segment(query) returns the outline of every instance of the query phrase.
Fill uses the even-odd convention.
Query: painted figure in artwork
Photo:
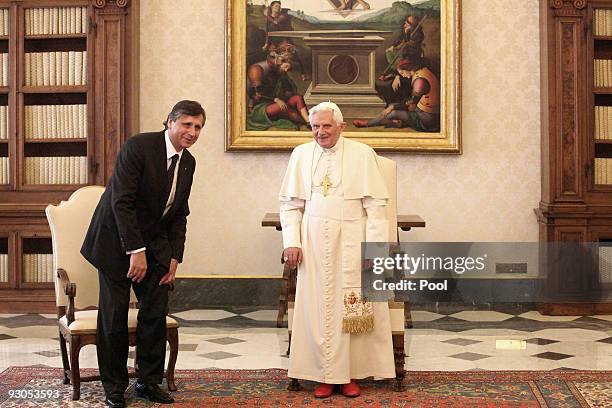
[[[265,7],[263,13],[266,18],[266,41],[262,48],[267,51],[271,44],[277,45],[281,39],[269,36],[269,33],[277,31],[294,31],[291,22],[291,17],[289,14],[287,9],[283,9],[280,1],[272,1],[269,6]]]
[[[411,81],[411,96],[400,102],[390,104],[377,116],[372,120],[357,119],[352,122],[357,127],[364,127],[381,126],[401,128],[408,127],[424,132],[432,132],[439,131],[440,125],[440,89],[439,80],[431,70],[423,64],[423,60],[419,54],[408,55],[397,63],[398,74]]]
[[[275,0],[271,2],[269,6],[263,8],[263,13],[266,18],[266,25],[265,29],[266,33],[265,42],[261,49],[269,53],[273,52],[282,44],[293,44],[292,38],[272,36],[269,33],[281,31],[294,31],[291,21],[291,17],[288,9],[284,8],[283,9],[280,1]],[[306,80],[303,65],[298,55],[295,51],[295,47],[294,45],[292,55],[293,64],[299,68],[300,75],[302,80]]]
[[[293,68],[293,45],[289,43],[279,43],[278,47],[268,55],[268,59],[249,66],[247,74],[247,87],[248,101],[247,128],[251,130],[263,130],[273,127],[284,129],[298,130],[300,126],[308,124],[308,110],[302,96],[298,94],[295,82],[287,75]]]
[[[391,104],[402,103],[406,98],[410,96],[411,85],[409,77],[400,74],[397,65],[399,60],[406,55],[423,55],[422,45],[425,37],[422,26],[425,17],[419,20],[414,15],[409,15],[405,18],[401,33],[392,44],[385,52],[385,56],[388,63],[387,67],[377,81],[375,86],[378,94],[388,107]]]
[[[419,19],[413,15],[407,15],[402,27],[402,31],[390,47],[386,50],[387,58],[389,61],[399,53],[412,53],[416,50],[421,51],[423,42],[425,38],[422,25],[426,17]]]

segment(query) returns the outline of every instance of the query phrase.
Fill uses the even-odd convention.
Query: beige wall
[[[444,241],[537,241],[537,225],[533,210],[539,204],[540,192],[538,1],[534,0],[464,0],[462,15],[462,89],[463,156],[387,155],[398,162],[399,213],[419,213],[427,222],[427,229],[402,234],[402,240]],[[192,214],[189,218],[185,261],[179,269],[180,275],[276,275],[280,273],[278,261],[282,247],[280,234],[271,228],[260,228],[260,220],[265,211],[277,211],[277,193],[289,153],[224,153],[224,6],[221,0],[182,0],[178,3],[170,0],[141,1],[140,126],[142,131],[157,130],[174,101],[187,98],[201,101],[207,110],[208,120],[199,141],[191,150],[198,163],[190,201]]]

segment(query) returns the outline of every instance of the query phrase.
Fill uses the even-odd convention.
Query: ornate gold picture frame
[[[227,0],[226,57],[226,151],[283,151],[311,140],[312,135],[307,125],[307,109],[322,101],[331,100],[340,106],[348,126],[343,135],[362,141],[380,151],[461,154],[460,101],[460,0],[414,0],[410,2],[393,0]]]

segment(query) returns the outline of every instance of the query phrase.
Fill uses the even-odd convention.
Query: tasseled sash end
[[[372,305],[367,298],[362,297],[359,289],[349,289],[345,291],[343,300],[344,306],[342,328],[344,333],[351,333],[355,334],[362,333],[366,333],[372,331],[374,327],[374,317]]]
[[[366,316],[352,317],[343,317],[343,326],[342,328],[344,333],[349,333],[353,334],[366,333],[372,331],[374,327],[374,315],[364,315]]]

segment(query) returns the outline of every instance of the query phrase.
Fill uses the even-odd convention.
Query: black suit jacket
[[[124,278],[128,270],[130,256],[125,253],[146,246],[148,255],[153,255],[159,264],[168,267],[171,257],[182,263],[186,230],[186,218],[189,214],[188,200],[195,168],[195,158],[185,149],[180,159],[174,203],[167,214],[162,218],[166,202],[167,166],[166,148],[163,131],[136,135],[128,139],[121,149],[115,165],[114,171],[94,213],[81,250],[82,255],[98,269],[118,278]]]

